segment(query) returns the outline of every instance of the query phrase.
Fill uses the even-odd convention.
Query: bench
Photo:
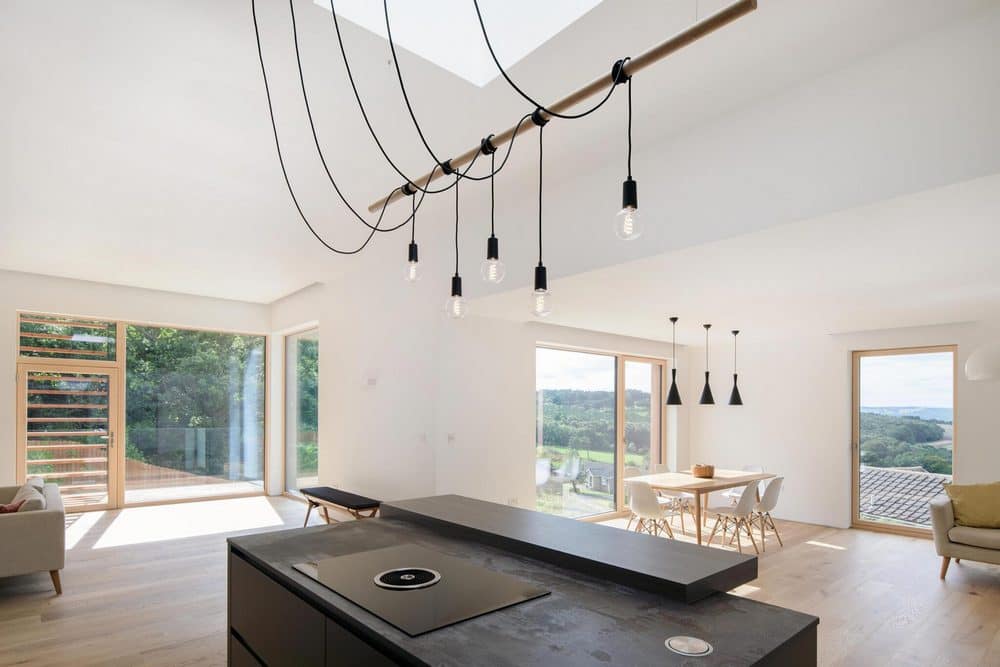
[[[324,518],[327,524],[338,521],[329,517],[328,511],[329,507],[345,510],[357,519],[376,517],[380,507],[380,501],[330,487],[312,487],[299,490],[309,504],[305,519],[304,526],[308,524],[308,519],[313,508],[322,508]]]

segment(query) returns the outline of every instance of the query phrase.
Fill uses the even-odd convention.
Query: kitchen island
[[[684,665],[816,664],[816,617],[724,593],[756,577],[756,558],[456,496],[442,496],[383,504],[383,518],[229,539],[229,660],[232,665]],[[482,570],[522,585],[532,593],[520,601],[415,633],[393,616],[424,599],[434,602],[427,609],[432,616],[440,599],[420,597],[454,584],[453,568],[459,565],[463,571]],[[417,590],[379,591],[369,575],[354,577],[342,596],[316,579],[319,570],[345,577],[341,563],[356,569],[369,559],[377,572],[378,557],[402,547],[439,554],[442,583]],[[664,640],[677,636],[695,637],[711,644],[711,652],[695,658],[668,651]],[[369,592],[392,600],[389,611],[366,602]],[[465,587],[468,597],[479,595],[475,585]]]

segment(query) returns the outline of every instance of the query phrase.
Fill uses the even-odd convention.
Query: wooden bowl
[[[696,464],[692,466],[691,471],[692,475],[697,478],[703,478],[710,479],[714,477],[714,465],[702,464]]]

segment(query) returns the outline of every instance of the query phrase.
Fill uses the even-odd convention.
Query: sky
[[[953,404],[953,381],[954,361],[951,352],[904,354],[861,357],[861,405],[871,407],[932,407],[951,408]]]
[[[536,348],[536,389],[571,389],[595,391],[615,391],[615,360],[614,356],[541,348]],[[652,372],[648,363],[634,362],[626,362],[626,388],[650,392]]]

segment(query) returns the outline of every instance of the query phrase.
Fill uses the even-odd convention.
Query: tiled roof
[[[860,489],[859,502],[862,518],[875,520],[888,519],[926,526],[930,526],[929,503],[930,499],[944,492],[944,485],[951,482],[951,476],[947,475],[901,469],[860,466]]]

